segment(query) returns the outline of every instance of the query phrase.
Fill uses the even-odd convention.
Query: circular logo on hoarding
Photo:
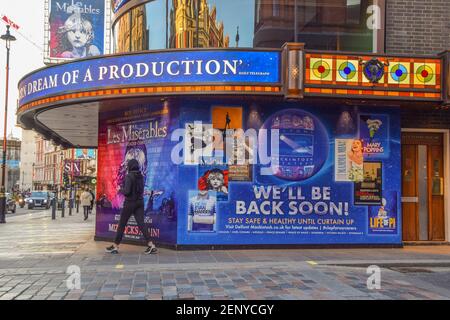
[[[260,144],[263,143],[267,144],[267,148],[260,145],[260,150],[270,150],[272,171],[274,176],[285,180],[300,181],[307,179],[315,175],[322,167],[328,157],[329,147],[328,135],[324,126],[316,117],[309,113],[298,109],[287,109],[276,113],[267,119],[261,128],[267,130],[267,139],[261,136],[264,131],[260,131]],[[273,138],[272,135],[276,134],[276,130],[278,130],[278,151],[273,149],[275,145],[271,142]]]

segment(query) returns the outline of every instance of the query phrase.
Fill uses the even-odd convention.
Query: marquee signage
[[[131,0],[112,0],[112,8],[114,13],[118,13],[116,12],[127,3]]]
[[[224,85],[240,84],[251,85],[259,84],[270,85],[280,84],[280,51],[223,51],[179,51],[151,53],[93,58],[54,66],[33,73],[21,80],[19,84],[19,104],[23,105],[37,99],[72,92],[91,90],[95,88],[104,88],[122,86],[131,86],[135,87],[144,86],[185,85],[197,85],[201,84]]]

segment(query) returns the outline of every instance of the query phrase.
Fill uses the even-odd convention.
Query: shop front
[[[353,23],[325,30],[305,22],[304,28],[291,27],[296,19],[284,5],[281,13],[258,1],[220,2],[213,8],[204,1],[150,1],[115,1],[113,26],[115,54],[81,59],[40,69],[24,77],[19,84],[20,96],[18,118],[24,127],[34,130],[66,148],[97,148],[96,211],[96,240],[113,240],[124,199],[118,191],[124,180],[128,160],[137,159],[145,179],[145,222],[157,243],[176,248],[239,246],[259,247],[322,246],[400,246],[411,241],[448,242],[450,237],[449,125],[450,86],[449,52],[434,56],[396,56],[366,53],[377,46],[378,35],[370,33],[362,21],[358,27]],[[142,243],[142,236],[133,218],[126,227],[124,241]],[[336,15],[351,16],[362,9],[346,6],[333,9]],[[307,44],[334,51],[314,51],[297,42],[278,43],[283,39],[304,39]],[[272,18],[276,12],[289,15],[281,22]],[[238,20],[241,24],[234,35],[229,27]],[[318,9],[326,22],[328,6]],[[253,20],[246,21],[249,12],[255,13]],[[215,19],[225,18],[225,25]]]
[[[357,246],[400,246],[406,241],[448,241],[449,183],[448,130],[418,134],[414,129],[403,129],[403,114],[409,110],[434,110],[447,105],[448,55],[429,57],[403,57],[363,54],[345,54],[306,50],[299,43],[288,43],[281,49],[212,49],[147,51],[83,59],[38,70],[24,77],[19,85],[20,96],[19,121],[65,147],[97,148],[97,207],[95,236],[97,240],[112,240],[117,228],[123,197],[117,190],[123,182],[128,159],[137,159],[145,179],[145,221],[157,243],[176,247],[352,245]],[[135,243],[142,242],[142,236],[134,221],[130,219],[124,240]]]

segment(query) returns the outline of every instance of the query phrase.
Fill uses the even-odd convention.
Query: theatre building
[[[97,148],[97,205],[95,239],[113,240],[124,198],[117,190],[124,180],[128,160],[137,158],[145,179],[145,222],[158,243],[176,248],[235,246],[401,246],[412,242],[447,243],[450,237],[450,157],[449,144],[450,114],[450,53],[445,50],[448,43],[448,23],[438,1],[429,2],[434,22],[443,26],[431,32],[427,26],[417,31],[409,16],[400,14],[404,1],[321,1],[293,1],[134,0],[112,2],[113,54],[77,59],[31,72],[20,81],[18,118],[22,125],[67,148]],[[139,244],[144,239],[132,219],[126,229],[126,241]]]

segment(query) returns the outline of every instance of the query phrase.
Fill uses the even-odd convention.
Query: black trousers
[[[88,206],[83,206],[84,214],[85,219],[87,219],[89,214],[89,210],[91,208]]]
[[[125,201],[120,217],[120,219],[114,243],[118,246],[121,242],[125,229],[127,223],[132,214],[133,215],[140,230],[143,234],[146,241],[148,242],[152,241],[150,235],[144,223],[144,203],[143,199],[138,201]]]

